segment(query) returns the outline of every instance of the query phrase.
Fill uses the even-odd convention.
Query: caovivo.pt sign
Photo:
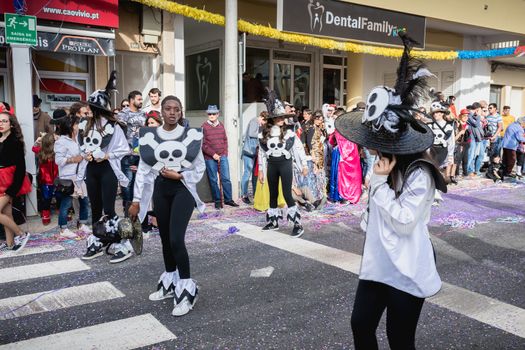
[[[359,5],[341,1],[321,0],[278,0],[277,9],[277,26],[279,30],[336,38],[393,45],[402,45],[397,33],[401,29],[406,30],[412,38],[420,44],[414,47],[424,48],[426,23],[425,17],[418,16]]]

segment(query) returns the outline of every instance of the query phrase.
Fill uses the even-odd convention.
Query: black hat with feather
[[[90,95],[87,101],[91,109],[94,109],[104,114],[112,115],[113,113],[111,106],[111,98],[110,96],[111,92],[118,91],[116,90],[117,72],[113,70],[110,75],[109,79],[106,85],[105,89],[97,90]]]
[[[415,41],[408,37],[405,32],[398,32],[403,42],[404,50],[397,72],[397,79],[394,88],[383,86],[375,87],[367,97],[365,110],[347,113],[337,118],[335,122],[335,126],[339,133],[351,141],[368,148],[391,154],[413,154],[421,152],[432,146],[434,137],[430,128],[414,118],[414,113],[418,112],[417,106],[422,98],[428,96],[427,78],[433,75],[422,62],[414,58],[409,54]]]
[[[277,97],[277,95],[274,90],[267,90],[267,97],[264,102],[267,108],[268,114],[268,119],[279,117],[285,118],[290,117],[295,115],[292,113],[286,113],[284,105]]]

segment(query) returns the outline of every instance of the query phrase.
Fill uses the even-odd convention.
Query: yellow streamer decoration
[[[257,36],[261,36],[287,42],[333,50],[337,50],[355,53],[359,53],[389,57],[401,57],[403,50],[398,48],[380,47],[376,46],[345,42],[305,35],[289,33],[283,32],[269,26],[264,26],[251,23],[240,19],[238,22],[238,31],[245,32]],[[165,0],[132,0],[132,1],[163,10],[199,21],[222,26],[226,25],[224,16],[188,6]],[[458,53],[455,51],[419,51],[415,50],[411,52],[414,57],[431,60],[453,60],[458,58]]]

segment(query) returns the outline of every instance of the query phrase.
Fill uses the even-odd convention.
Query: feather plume
[[[272,90],[270,91],[267,87],[267,97],[265,101],[264,101],[266,105],[269,115],[272,116],[274,113],[275,105],[277,97],[277,96],[274,90]]]
[[[420,99],[426,97],[427,91],[427,77],[432,74],[421,61],[415,58],[410,55],[411,50],[416,41],[409,37],[405,31],[397,32],[403,42],[404,50],[397,72],[397,80],[394,88],[401,98],[402,104],[408,106],[415,106]]]
[[[113,71],[112,71],[108,80],[105,90],[108,95],[110,95],[111,92],[115,92],[117,91],[116,87],[117,83],[117,71],[115,70]]]

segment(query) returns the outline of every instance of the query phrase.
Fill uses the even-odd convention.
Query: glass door
[[[310,105],[310,97],[311,91],[310,87],[311,73],[311,66],[297,63],[285,62],[274,62],[273,71],[273,88],[280,99],[292,103],[297,108]]]

